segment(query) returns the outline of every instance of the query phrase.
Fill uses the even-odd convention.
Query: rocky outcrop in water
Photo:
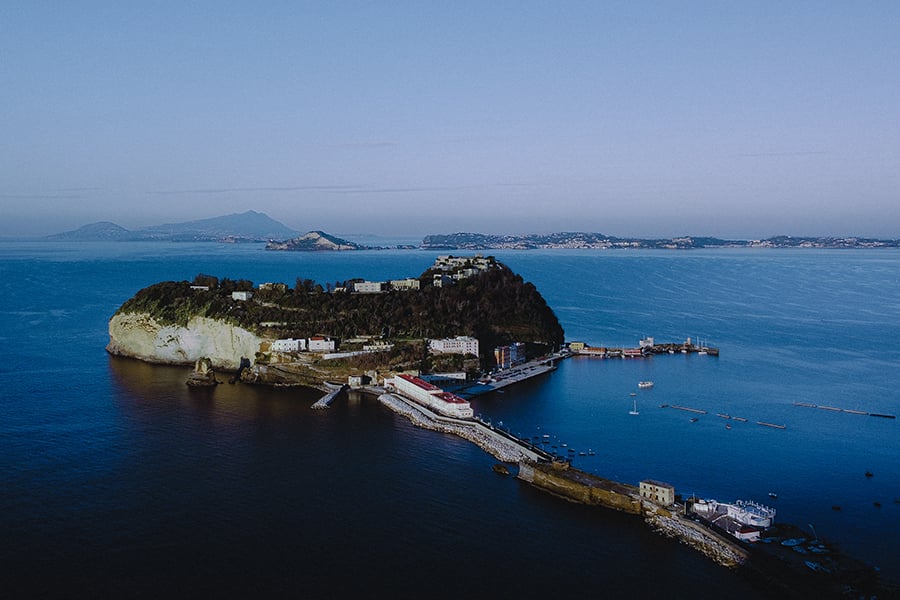
[[[196,361],[194,369],[186,382],[187,385],[193,387],[208,387],[218,385],[211,361],[208,357],[203,357]]]

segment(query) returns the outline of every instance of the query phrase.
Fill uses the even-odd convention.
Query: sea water
[[[108,318],[136,290],[161,280],[191,279],[198,273],[292,284],[299,277],[331,282],[357,277],[375,280],[418,275],[432,263],[438,252],[388,250],[330,254],[265,252],[260,245],[4,242],[0,244],[0,332],[2,391],[0,406],[0,513],[2,586],[17,595],[69,597],[141,597],[252,594],[328,597],[351,593],[398,597],[594,595],[644,597],[666,589],[678,597],[767,597],[757,584],[718,566],[678,543],[658,536],[632,516],[567,503],[492,471],[493,458],[462,439],[415,428],[368,397],[341,398],[327,411],[310,410],[316,391],[231,385],[196,391],[183,385],[189,369],[149,365],[105,354]],[[646,335],[660,342],[699,342],[720,348],[720,356],[669,354],[633,360],[567,359],[556,371],[473,401],[475,412],[521,436],[544,435],[579,468],[631,484],[648,477],[670,482],[682,496],[754,500],[777,508],[777,521],[790,522],[881,568],[886,579],[900,579],[900,560],[894,539],[900,528],[900,438],[897,420],[798,406],[796,402],[897,415],[897,368],[900,361],[900,254],[893,250],[734,250],[683,251],[499,251],[491,253],[536,286],[559,317],[568,338],[596,345],[633,347]],[[704,410],[705,414],[676,410],[672,404]],[[651,389],[638,389],[641,380],[655,381]]]

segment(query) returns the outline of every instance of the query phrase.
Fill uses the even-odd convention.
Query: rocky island
[[[321,231],[311,231],[303,235],[284,241],[269,241],[264,248],[267,250],[294,251],[339,251],[364,250],[369,248],[356,243],[333,236]]]
[[[324,381],[346,383],[349,377],[389,371],[456,372],[474,378],[511,353],[523,359],[551,352],[563,345],[564,330],[536,288],[492,257],[467,257],[442,256],[420,276],[379,282],[357,279],[324,285],[298,277],[293,287],[283,283],[259,283],[198,274],[193,281],[165,281],[146,287],[127,300],[110,319],[108,353],[158,363],[190,366],[206,356],[212,369],[241,373],[242,382],[320,387]]]

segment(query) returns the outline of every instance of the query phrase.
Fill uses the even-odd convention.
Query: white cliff
[[[238,370],[242,357],[253,359],[264,339],[245,329],[223,321],[202,317],[192,317],[186,327],[175,325],[163,325],[147,313],[114,314],[109,323],[110,342],[105,349],[112,354],[131,357],[150,362],[167,364],[190,365],[202,357],[208,357],[215,368],[226,370]]]

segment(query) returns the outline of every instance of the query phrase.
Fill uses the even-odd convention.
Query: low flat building
[[[288,338],[284,339],[279,339],[272,342],[270,346],[270,351],[281,352],[299,352],[306,349],[306,339],[301,339]]]
[[[378,294],[383,292],[383,282],[361,281],[363,282],[357,282],[353,284],[353,291],[356,293],[374,293]]]
[[[391,289],[404,291],[413,290],[420,290],[420,283],[419,279],[415,278],[405,278],[407,279],[393,280],[389,281]]]
[[[335,341],[329,338],[320,336],[308,338],[308,349],[312,352],[333,352],[335,349]]]
[[[399,374],[394,377],[386,380],[386,384],[402,395],[442,415],[458,418],[472,418],[474,414],[469,402],[457,396],[414,376],[403,374]]]
[[[254,294],[250,291],[233,291],[231,295],[233,300],[242,301],[247,301],[251,299]]]
[[[429,350],[436,353],[453,354],[471,354],[475,356],[479,356],[479,343],[476,338],[467,336],[458,336],[454,338],[434,339],[428,339]]]

